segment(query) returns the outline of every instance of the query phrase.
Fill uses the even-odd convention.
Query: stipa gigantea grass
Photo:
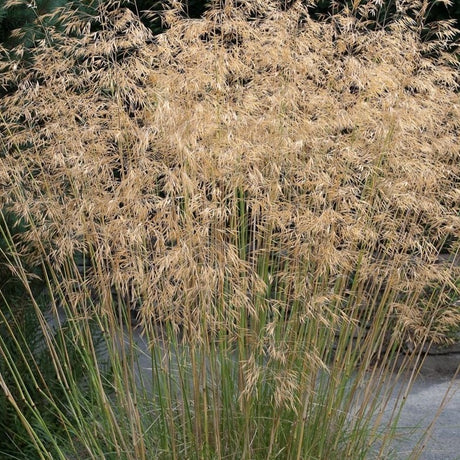
[[[32,67],[5,64],[4,81],[16,88],[2,101],[2,203],[31,225],[22,235],[28,261],[44,263],[55,317],[63,308],[69,320],[59,343],[50,336],[46,343],[67,398],[64,407],[45,391],[63,438],[55,439],[38,412],[23,420],[40,457],[146,458],[366,458],[377,440],[383,456],[391,435],[381,437],[375,418],[381,408],[375,394],[391,391],[384,378],[393,368],[393,356],[411,346],[417,353],[426,342],[443,342],[458,325],[459,313],[450,303],[458,297],[458,267],[438,264],[439,252],[458,255],[459,205],[458,99],[455,69],[448,66],[443,37],[428,49],[410,20],[397,19],[376,30],[365,29],[363,15],[336,14],[334,24],[313,22],[300,4],[282,12],[272,2],[228,2],[211,10],[202,20],[187,21],[174,9],[165,14],[170,30],[154,39],[128,10],[101,11],[102,25],[92,32],[76,22],[68,27],[77,37],[48,30],[49,41],[37,46]],[[150,365],[136,357],[136,336],[126,316],[135,307],[149,347]],[[94,326],[102,336],[112,373],[104,378],[93,343]],[[69,350],[77,350],[85,366],[85,386],[74,375]],[[5,354],[12,374],[15,362]],[[26,386],[19,378],[15,385],[20,390]]]

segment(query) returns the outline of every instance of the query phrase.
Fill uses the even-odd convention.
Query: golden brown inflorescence
[[[202,331],[234,330],[243,312],[254,325],[267,313],[266,336],[270,336],[270,321],[289,320],[294,311],[300,321],[319,320],[333,329],[345,319],[369,329],[376,315],[386,314],[386,323],[403,337],[416,340],[428,330],[440,342],[459,324],[460,313],[449,305],[458,297],[458,265],[438,263],[439,253],[458,254],[460,226],[460,172],[458,75],[442,48],[444,35],[437,42],[423,43],[415,20],[394,19],[381,28],[366,26],[364,13],[340,12],[331,21],[315,22],[299,3],[281,12],[272,1],[227,2],[210,10],[203,19],[187,20],[174,8],[164,16],[170,28],[155,38],[128,9],[100,13],[101,25],[95,33],[82,23],[69,26],[69,34],[48,30],[48,39],[36,45],[30,65],[4,62],[3,83],[16,88],[3,98],[0,124],[3,154],[1,170],[2,204],[33,225],[23,236],[31,251],[30,257],[43,258],[57,270],[78,253],[84,253],[90,266],[85,279],[102,310],[111,307],[113,289],[128,304],[139,306],[141,323],[173,321],[193,336]],[[70,290],[76,286],[67,279],[60,282]]]

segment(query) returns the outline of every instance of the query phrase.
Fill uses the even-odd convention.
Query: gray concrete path
[[[428,357],[420,374],[411,386],[397,424],[397,431],[398,439],[392,444],[393,450],[391,458],[398,459],[411,459],[414,448],[429,428],[429,435],[420,446],[424,444],[424,448],[419,458],[423,460],[460,460],[460,375],[452,379],[460,363],[460,354],[454,354]],[[396,400],[398,391],[404,383],[403,381],[395,390],[388,405],[389,413]],[[431,422],[436,418],[434,424]]]

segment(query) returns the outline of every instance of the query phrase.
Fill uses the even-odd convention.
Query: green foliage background
[[[28,2],[16,2],[12,5],[6,0],[0,0],[0,41],[7,45],[13,45],[18,44],[22,41],[25,44],[29,44],[35,35],[39,30],[38,16],[51,13],[58,8],[64,6],[69,3],[68,0],[40,0]],[[21,31],[18,36],[12,31]]]
[[[59,8],[66,7],[86,11],[96,6],[98,2],[94,0],[0,0],[0,42],[7,46],[16,45],[21,42],[26,46],[30,46],[34,39],[39,38],[44,25],[43,21],[48,25],[56,25],[59,19],[51,14]],[[150,12],[160,12],[169,6],[170,2],[166,1],[138,0],[120,0],[116,5],[128,7],[142,17],[143,23],[157,33],[162,32],[162,25],[158,15],[146,14]],[[431,1],[428,17],[428,22],[449,19],[456,19],[456,27],[460,26],[460,0],[453,0],[450,6],[441,1]],[[326,18],[336,9],[341,8],[352,3],[350,0],[319,0],[310,10],[311,15],[320,20]],[[184,6],[184,13],[190,17],[200,17],[206,10],[212,2],[208,0],[181,0]],[[382,9],[382,17],[394,8],[395,0],[386,0]],[[294,2],[291,0],[279,0],[280,8],[287,8]],[[38,16],[50,15],[44,20],[38,20]]]

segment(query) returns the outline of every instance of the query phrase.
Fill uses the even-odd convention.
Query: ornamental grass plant
[[[450,343],[460,326],[459,295],[460,174],[458,69],[451,39],[455,33],[451,23],[424,24],[428,1],[405,1],[382,23],[381,1],[355,2],[321,23],[310,18],[308,7],[298,2],[282,9],[272,0],[216,1],[202,19],[187,19],[176,2],[162,16],[168,30],[154,37],[132,12],[111,1],[100,4],[94,17],[61,9],[63,29],[49,28],[28,59],[20,60],[20,49],[2,55],[0,200],[4,216],[15,216],[22,229],[13,236],[4,219],[2,259],[24,291],[28,314],[36,320],[42,345],[29,347],[18,317],[27,310],[3,293],[0,352],[0,397],[16,426],[1,449],[12,458],[87,459],[343,459],[388,458],[400,401],[390,422],[381,424],[386,399],[398,379],[410,368],[409,388],[430,345]],[[36,277],[43,283],[40,295],[29,287]],[[36,355],[47,352],[47,372]]]

